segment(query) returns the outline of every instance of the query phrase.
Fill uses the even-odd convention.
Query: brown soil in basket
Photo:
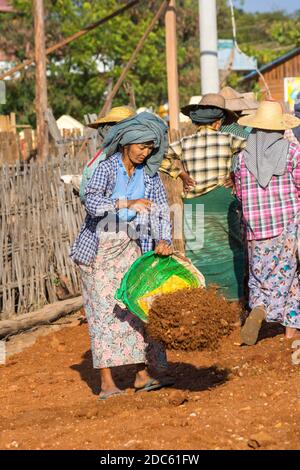
[[[241,307],[236,303],[230,303],[223,297],[217,293],[216,289],[210,288],[208,289],[198,288],[196,289],[185,289],[174,293],[162,295],[155,300],[149,313],[148,331],[151,336],[165,343],[169,349],[192,351],[197,350],[210,349],[212,350],[217,348],[221,338],[230,334],[233,328],[233,324],[238,321],[241,311]]]

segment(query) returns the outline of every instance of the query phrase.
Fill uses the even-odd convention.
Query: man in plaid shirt
[[[229,133],[222,133],[210,125],[204,125],[199,127],[197,133],[183,138],[180,141],[170,144],[169,150],[160,167],[160,170],[167,173],[174,178],[178,177],[183,170],[178,167],[181,162],[184,169],[189,176],[189,182],[185,196],[187,198],[192,198],[206,193],[223,184],[231,172],[232,160],[233,155],[240,152],[245,146],[245,139],[233,135]]]
[[[193,123],[198,126],[198,131],[194,134],[183,138],[179,141],[171,144],[168,152],[159,169],[176,178],[181,171],[176,164],[180,162],[184,169],[184,222],[184,229],[186,254],[200,271],[204,274],[207,284],[216,284],[220,286],[222,293],[230,299],[237,299],[243,296],[243,268],[244,251],[237,211],[237,201],[231,194],[231,190],[227,187],[231,172],[233,155],[240,152],[244,148],[246,140],[230,133],[222,133],[220,130],[223,123],[230,114],[226,108],[224,97],[218,94],[209,94],[204,96],[198,105],[189,105],[183,108],[182,112],[190,117]],[[204,205],[204,225],[199,211]],[[204,238],[198,235],[204,231]]]

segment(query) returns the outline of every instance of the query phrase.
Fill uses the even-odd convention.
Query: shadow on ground
[[[207,367],[196,367],[191,364],[179,362],[169,362],[169,368],[168,373],[174,378],[175,382],[171,388],[188,391],[204,391],[218,386],[226,382],[230,371],[226,369],[220,369],[215,366]],[[81,363],[72,365],[71,368],[79,373],[82,380],[86,382],[93,394],[100,394],[100,374],[98,370],[93,369],[91,352],[88,351],[83,355]],[[133,364],[127,366],[115,367],[112,371],[114,379],[118,387],[122,389],[133,388],[136,368]],[[164,378],[160,374],[159,377]]]

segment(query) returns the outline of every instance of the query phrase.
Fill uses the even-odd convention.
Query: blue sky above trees
[[[258,11],[260,12],[271,11],[276,9],[280,9],[284,10],[289,13],[292,13],[298,9],[300,9],[300,4],[299,0],[244,0],[244,7],[243,5],[244,10],[252,12]],[[239,4],[239,0],[234,0],[234,3],[237,7]]]

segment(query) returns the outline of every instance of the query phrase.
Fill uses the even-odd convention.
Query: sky
[[[253,12],[258,11],[260,12],[271,11],[275,9],[279,9],[284,10],[289,13],[293,13],[295,10],[300,9],[300,0],[244,0],[244,4],[243,9],[246,11]],[[234,5],[239,6],[239,0],[234,0]]]

